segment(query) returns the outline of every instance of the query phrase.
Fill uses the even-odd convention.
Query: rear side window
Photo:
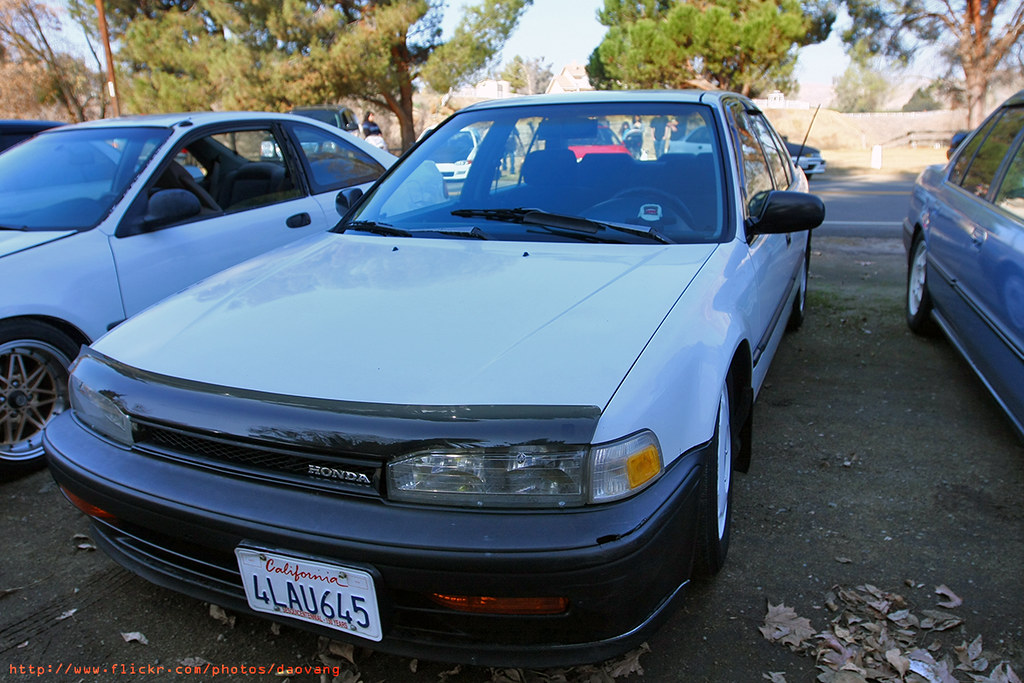
[[[996,120],[989,133],[981,144],[965,173],[961,184],[964,189],[980,197],[987,197],[1001,165],[1018,134],[1024,126],[1024,109],[1007,109]]]
[[[383,166],[366,153],[323,131],[307,126],[294,126],[293,130],[298,140],[301,153],[308,165],[314,192],[320,193],[374,181],[384,172]]]
[[[751,118],[756,133],[762,144],[774,178],[776,187],[780,189],[785,189],[790,185],[791,179],[789,172],[789,166],[779,148],[778,140],[772,134],[768,126],[761,116]]]
[[[1019,217],[1024,219],[1024,144],[1019,144],[1016,153],[1010,162],[1005,173],[999,189],[995,197],[995,202],[997,206]]]

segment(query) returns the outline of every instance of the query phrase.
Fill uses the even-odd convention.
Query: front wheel
[[[727,382],[721,391],[714,443],[705,461],[700,483],[696,553],[693,573],[696,578],[708,578],[718,573],[724,564],[728,549],[730,536],[732,479],[734,447],[731,413],[730,388]]]
[[[787,325],[787,330],[794,331],[800,328],[805,321],[806,313],[806,304],[809,279],[809,273],[811,253],[811,237],[808,233],[802,267],[799,277],[799,289],[795,298]]]
[[[908,326],[915,334],[928,335],[935,333],[935,325],[931,317],[932,301],[928,290],[927,273],[927,249],[923,234],[918,234],[912,242],[911,255],[908,266],[906,298],[906,318]]]
[[[44,324],[33,321],[0,322],[0,469],[10,471],[39,468],[45,463],[42,443],[43,429],[48,421],[68,406],[67,390],[68,366],[77,353],[77,345],[65,334]]]

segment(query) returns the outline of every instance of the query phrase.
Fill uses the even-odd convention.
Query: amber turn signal
[[[60,490],[67,500],[84,513],[95,518],[107,520],[112,520],[116,519],[113,514],[84,500],[62,486],[61,485]]]
[[[564,613],[567,609],[569,602],[567,598],[561,597],[500,597],[477,596],[447,595],[434,593],[430,595],[431,600],[441,605],[457,611],[485,614],[524,615],[548,615]]]

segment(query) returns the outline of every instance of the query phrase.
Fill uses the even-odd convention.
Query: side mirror
[[[196,216],[201,212],[201,205],[197,196],[186,190],[180,189],[164,189],[156,192],[148,200],[146,212],[143,218],[145,229],[152,230]]]
[[[340,191],[336,198],[336,209],[339,214],[343,216],[348,212],[363,195],[362,188],[354,187],[356,188],[348,188]]]
[[[763,201],[759,216],[748,220],[747,229],[749,235],[789,233],[813,229],[823,222],[825,215],[824,203],[817,196],[801,192],[781,191],[770,191]]]

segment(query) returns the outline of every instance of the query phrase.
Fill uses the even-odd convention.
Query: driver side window
[[[270,127],[246,130],[222,131],[190,140],[166,161],[133,211],[133,220],[127,222],[122,234],[151,231],[218,215],[236,213],[294,199],[302,196],[293,171],[285,155],[278,137]]]

